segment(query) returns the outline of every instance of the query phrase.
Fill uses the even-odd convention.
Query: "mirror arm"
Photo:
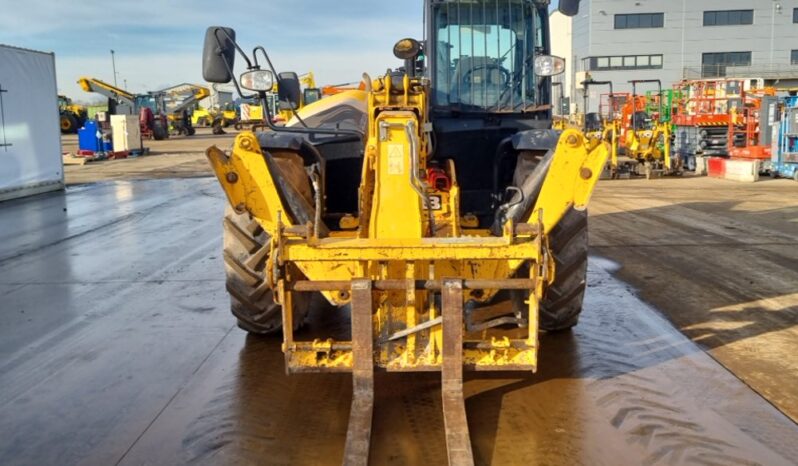
[[[218,32],[221,31],[225,36],[234,46],[239,53],[244,59],[247,63],[248,70],[253,69],[252,63],[249,58],[246,54],[232,37],[228,34],[226,30],[222,28],[216,28],[214,31],[214,37],[216,38],[220,51],[223,47],[221,41],[218,35]]]
[[[276,70],[271,61],[264,47],[258,46],[253,49],[253,56],[257,60],[256,55],[257,51],[261,51],[265,59],[277,82],[278,87],[282,84],[279,75]],[[310,129],[308,125],[304,121],[298,114],[297,110],[291,102],[288,102],[292,112],[293,116],[299,121],[301,125],[307,129]]]
[[[239,96],[243,99],[250,99],[256,96],[258,94],[253,94],[246,96],[243,93],[240,87],[238,82],[235,77],[233,73],[233,71],[227,62],[225,60],[225,65],[232,78],[231,80],[233,83]]]
[[[273,65],[264,47],[262,46],[256,46],[253,50],[252,54],[257,64],[257,52],[260,51],[263,55],[269,68],[275,76],[279,86],[279,78]]]
[[[216,28],[214,31],[214,36],[220,51],[222,48],[222,43],[217,33],[221,31],[224,35],[234,46],[247,63],[248,69],[253,69],[252,63],[249,58],[232,37],[222,28]],[[237,81],[233,70],[228,63],[224,59],[225,66],[229,74],[239,96],[243,99],[250,99],[256,96],[256,93],[245,97]]]

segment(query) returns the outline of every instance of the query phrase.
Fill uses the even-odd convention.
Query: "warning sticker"
[[[404,175],[404,146],[401,144],[388,144],[388,175]]]

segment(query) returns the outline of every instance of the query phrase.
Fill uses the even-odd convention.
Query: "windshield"
[[[436,43],[435,70],[435,105],[440,106],[460,106],[464,110],[514,112],[535,104],[535,92],[536,86],[533,65],[535,47],[543,45],[541,39],[536,40],[535,30],[541,33],[534,3],[527,0],[450,0],[435,6],[433,10],[433,32]]]
[[[159,113],[157,107],[156,103],[156,99],[151,95],[140,95],[136,97],[136,105],[138,109],[144,108],[148,108],[155,114]]]

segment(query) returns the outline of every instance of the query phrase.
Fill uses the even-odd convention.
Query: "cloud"
[[[0,15],[0,42],[35,49],[55,52],[59,89],[74,98],[85,100],[90,97],[77,87],[76,81],[79,76],[87,75],[113,82],[110,49],[115,49],[120,86],[127,80],[129,89],[135,92],[154,90],[181,82],[201,83],[201,48],[206,27],[212,25],[231,25],[237,30],[237,37],[246,51],[256,45],[265,45],[279,71],[314,72],[320,84],[356,81],[365,70],[375,75],[399,64],[390,52],[394,42],[402,37],[422,35],[422,2],[414,1],[411,8],[397,9],[394,1],[385,0],[351,0],[340,2],[325,0],[294,0],[290,2],[253,2],[242,0],[219,2],[207,0],[138,1],[134,2],[87,0],[69,2],[54,0],[25,0],[25,9],[11,0],[0,0],[0,11],[15,13]]]
[[[325,50],[274,53],[271,57],[278,71],[295,71],[300,74],[313,71],[319,85],[359,81],[363,72],[367,72],[374,76],[400,64],[388,51],[377,50],[353,53],[343,56],[329,53]],[[120,56],[117,61],[118,81],[119,87],[123,87],[126,79],[128,90],[134,93],[140,93],[159,89],[183,82],[202,83],[201,74],[201,54],[154,54],[128,57]],[[56,57],[57,78],[59,93],[65,94],[82,101],[100,101],[104,99],[96,94],[88,94],[82,91],[77,84],[77,79],[81,76],[89,76],[113,83],[112,69],[110,55],[99,57]]]

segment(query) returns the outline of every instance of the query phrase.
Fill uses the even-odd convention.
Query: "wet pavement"
[[[126,464],[341,464],[352,383],[347,375],[285,375],[279,339],[249,337],[237,328],[228,312],[221,257],[221,216],[224,198],[213,179],[201,178],[107,183],[71,188],[66,195],[58,193],[0,204],[0,464]],[[616,278],[625,272],[616,263],[596,257],[591,260],[585,310],[579,326],[571,333],[543,336],[539,371],[536,375],[502,374],[470,376],[465,385],[466,403],[475,455],[479,464],[747,464],[794,464],[798,454],[798,426],[683,335],[638,296],[632,286]],[[445,464],[439,382],[434,374],[379,374],[370,462],[390,465]],[[346,310],[321,309],[311,316],[310,329],[345,324]]]

